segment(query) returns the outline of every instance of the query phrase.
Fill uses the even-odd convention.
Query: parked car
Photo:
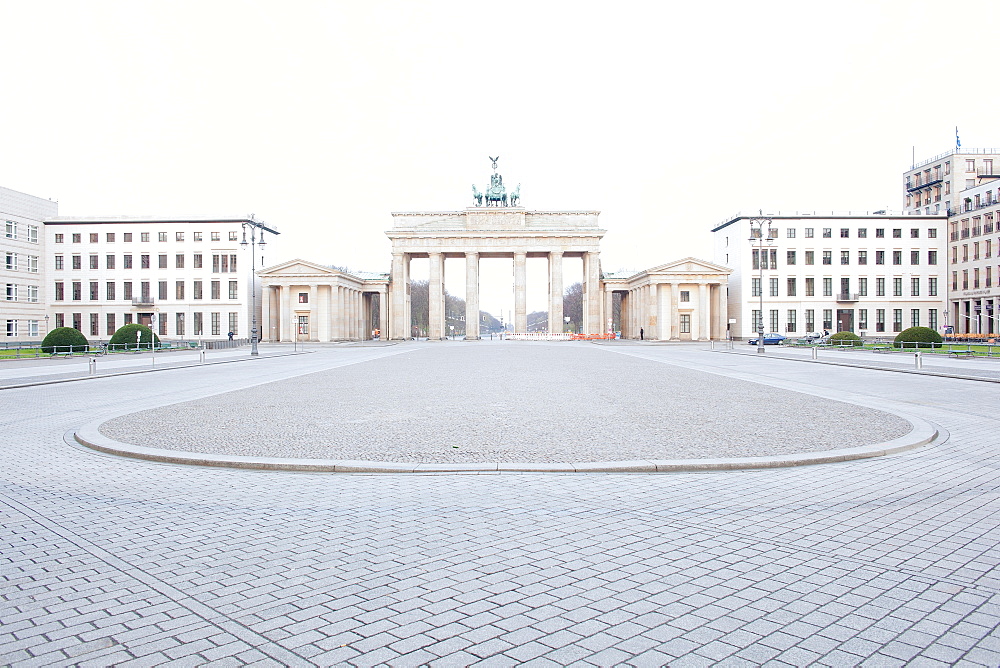
[[[764,335],[763,340],[764,345],[780,345],[785,341],[786,337],[778,333],[768,333]],[[748,344],[757,345],[758,341],[757,336],[748,340]]]
[[[816,344],[821,344],[826,343],[829,339],[830,335],[828,333],[818,332],[812,332],[806,334],[803,338],[806,342]]]

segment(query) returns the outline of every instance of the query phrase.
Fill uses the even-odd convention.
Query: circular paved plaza
[[[0,663],[14,666],[333,665],[872,666],[998,665],[1000,658],[1000,489],[997,477],[1000,385],[981,382],[714,352],[698,346],[512,346],[494,354],[467,344],[410,344],[378,348],[344,347],[259,359],[2,390],[4,433],[0,488]],[[71,435],[85,424],[138,420],[135,432],[177,442],[198,431],[175,431],[175,424],[200,419],[200,432],[273,429],[266,417],[312,393],[351,394],[336,378],[367,382],[344,405],[299,415],[303,436],[323,433],[322,421],[360,420],[354,434],[371,434],[364,420],[380,419],[395,443],[425,415],[432,428],[447,426],[442,416],[464,405],[468,424],[454,435],[484,432],[493,447],[514,444],[516,437],[484,428],[490,418],[523,435],[598,430],[587,448],[606,438],[638,447],[667,442],[672,424],[662,415],[685,411],[676,389],[695,395],[709,388],[730,401],[713,439],[754,448],[779,432],[739,444],[740,430],[725,424],[753,420],[749,398],[783,397],[812,422],[826,408],[846,411],[840,419],[890,428],[896,415],[916,416],[937,426],[937,441],[898,454],[825,465],[702,473],[545,473],[325,474],[183,466],[110,456],[75,445]],[[403,403],[393,373],[413,377],[428,391]],[[634,412],[618,417],[626,391],[643,395]],[[572,392],[590,373],[603,379],[596,392]],[[653,419],[658,438],[642,439],[637,419]],[[686,432],[698,434],[706,414],[691,410]],[[781,431],[812,428],[775,415]],[[485,368],[509,380],[477,377],[469,370]],[[358,410],[386,406],[385,417]],[[538,390],[507,394],[534,382]]]

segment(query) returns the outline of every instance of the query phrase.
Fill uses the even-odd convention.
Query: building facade
[[[741,339],[754,335],[763,320],[763,330],[794,337],[817,331],[851,331],[863,336],[891,335],[911,326],[941,327],[946,317],[946,215],[871,214],[816,215],[780,214],[765,216],[771,222],[764,229],[764,239],[755,238],[750,216],[736,216],[713,229],[715,263],[731,269],[728,302],[731,337]]]
[[[1000,218],[1000,177],[989,177],[980,184],[959,192],[959,201],[948,222],[949,298],[950,321],[956,332],[994,335],[1000,331]]]
[[[0,266],[0,279],[4,292],[0,322],[4,338],[10,341],[29,341],[41,339],[47,333],[46,288],[46,275],[44,270],[45,238],[43,231],[43,221],[58,214],[58,206],[56,202],[0,187],[0,214],[3,224],[2,248],[3,262]]]
[[[243,225],[252,221],[244,218],[221,219],[85,218],[54,217],[45,220],[45,270],[47,308],[52,317],[52,327],[72,326],[92,339],[108,338],[122,325],[137,323],[152,326],[163,340],[223,337],[230,332],[241,338],[250,337],[251,307],[256,307],[259,322],[259,287],[250,267],[263,265],[263,258],[251,258],[252,245],[243,246]]]
[[[949,215],[962,207],[963,191],[979,185],[983,179],[997,178],[1000,171],[1000,149],[964,149],[956,148],[914,165],[904,173],[905,185],[905,213],[920,215]]]

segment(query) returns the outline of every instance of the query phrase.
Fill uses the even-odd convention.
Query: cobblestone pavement
[[[417,345],[349,349],[2,391],[4,433],[0,479],[0,587],[0,663],[15,665],[469,665],[825,665],[999,665],[1000,579],[997,384],[707,352],[693,347],[629,346],[599,348],[604,354],[758,384],[761,399],[772,387],[916,412],[951,435],[946,442],[895,456],[812,467],[703,474],[318,475],[194,468],[118,459],[66,445],[65,433],[93,418],[246,388],[243,412],[258,411],[254,387],[308,373],[422,349]]]

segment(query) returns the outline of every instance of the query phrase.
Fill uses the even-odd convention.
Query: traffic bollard
[[[915,355],[915,368],[919,370],[920,369],[922,369],[922,356],[920,352],[917,352],[913,355]]]
[[[89,375],[96,375],[97,366],[97,362],[96,358],[90,358],[89,363]]]
[[[205,363],[206,355],[204,350],[200,351],[200,363]]]
[[[814,346],[811,349],[812,357],[813,361],[818,359],[818,348]]]

